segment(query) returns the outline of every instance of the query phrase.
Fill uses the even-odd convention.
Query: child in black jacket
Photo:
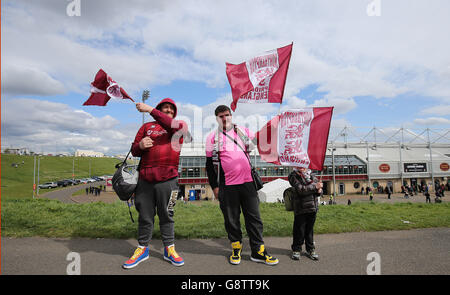
[[[318,202],[317,198],[321,194],[323,185],[315,176],[311,174],[311,170],[300,167],[293,170],[288,177],[290,185],[295,188],[296,194],[293,204],[294,206],[294,219],[293,230],[292,259],[299,260],[303,243],[305,243],[306,251],[306,256],[314,260],[318,260],[318,256],[315,252],[315,248],[313,238],[313,229],[318,209]]]

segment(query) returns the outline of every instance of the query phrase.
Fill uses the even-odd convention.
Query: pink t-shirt
[[[226,136],[221,131],[217,137],[217,129],[209,134],[206,140],[206,157],[211,157],[215,142],[219,139],[220,160],[221,166],[225,174],[225,185],[236,185],[254,181],[253,180],[251,174],[251,168],[247,157],[239,146],[236,145],[233,140]],[[245,145],[235,131],[233,129],[226,131],[227,135],[233,138],[245,149]],[[251,139],[253,139],[255,135],[249,130],[247,128],[239,127],[239,129]]]

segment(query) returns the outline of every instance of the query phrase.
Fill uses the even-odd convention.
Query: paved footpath
[[[366,275],[368,270],[379,270],[382,275],[450,275],[450,228],[433,228],[412,230],[331,234],[316,235],[315,239],[320,261],[313,261],[302,255],[300,261],[290,260],[290,250],[291,238],[279,237],[266,237],[265,242],[270,254],[279,258],[280,262],[277,266],[269,266],[249,261],[250,254],[248,240],[244,240],[243,258],[241,264],[236,266],[228,263],[230,248],[227,239],[204,239],[180,240],[176,242],[177,251],[185,260],[185,266],[176,267],[163,260],[163,247],[160,240],[155,240],[150,247],[150,259],[130,270],[121,269],[121,265],[135,250],[136,240],[90,239],[65,239],[33,237],[29,238],[12,238],[2,237],[1,242],[1,274],[27,274],[66,275],[68,266],[75,261],[68,253],[79,253],[79,270],[82,275],[246,275],[301,275],[305,274],[326,275]],[[372,252],[378,253],[379,260],[374,260],[373,256],[367,256]]]

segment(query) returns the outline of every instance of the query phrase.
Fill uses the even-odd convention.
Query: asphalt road
[[[291,238],[265,237],[265,244],[270,254],[279,258],[280,262],[276,267],[251,262],[248,240],[244,240],[243,258],[240,265],[232,265],[227,262],[231,247],[226,239],[206,239],[180,240],[176,241],[176,249],[185,260],[185,266],[176,267],[163,260],[163,247],[160,240],[154,240],[150,247],[150,259],[143,262],[134,269],[126,270],[121,268],[122,263],[132,255],[136,245],[136,240],[88,239],[59,239],[35,237],[27,238],[1,238],[1,273],[8,275],[65,275],[77,270],[82,275],[258,275],[366,275],[370,271],[378,271],[382,275],[450,275],[450,227],[413,230],[315,235],[317,252],[320,256],[320,261],[313,261],[304,256],[298,262],[290,259],[290,250]],[[76,261],[79,261],[79,268],[72,267]],[[74,259],[78,254],[79,260]]]
[[[84,190],[87,187],[93,186],[97,186],[100,184],[104,185],[104,182],[95,182],[93,183],[81,184],[73,186],[68,186],[64,188],[57,190],[53,190],[55,191],[50,190],[44,194],[40,195],[39,198],[45,198],[54,200],[58,200],[64,203],[75,203],[71,198],[73,193],[74,193],[80,190]]]

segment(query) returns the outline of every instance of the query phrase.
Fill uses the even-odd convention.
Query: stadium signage
[[[441,163],[440,166],[441,171],[448,171],[449,169],[450,168],[448,163]]]
[[[427,172],[427,168],[426,163],[404,163],[404,172]]]
[[[379,170],[384,173],[386,173],[390,171],[390,166],[388,164],[384,163],[380,165],[379,166]]]

